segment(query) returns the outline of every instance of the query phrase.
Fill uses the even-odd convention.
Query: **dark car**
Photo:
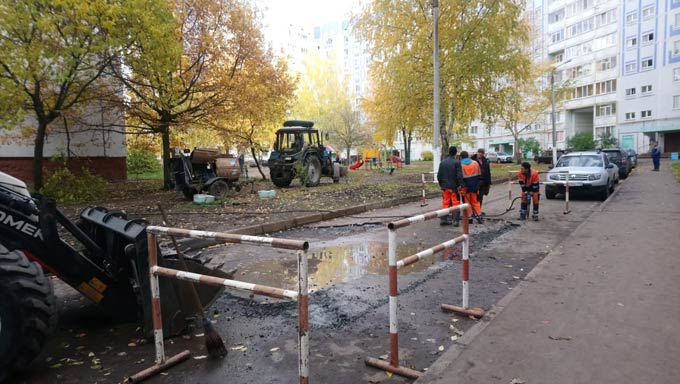
[[[632,168],[636,168],[637,164],[637,154],[635,150],[633,149],[626,150],[632,166]]]
[[[610,148],[608,149],[603,149],[602,152],[606,154],[610,161],[614,163],[618,166],[620,179],[624,179],[627,178],[632,169],[632,165],[627,151],[623,150],[619,148]]]
[[[534,156],[534,161],[538,164],[544,163],[545,164],[552,164],[553,156],[552,150],[546,150],[541,153],[542,154]],[[567,151],[559,149],[555,152],[557,152],[557,158],[559,161],[559,158],[563,155],[567,153]]]

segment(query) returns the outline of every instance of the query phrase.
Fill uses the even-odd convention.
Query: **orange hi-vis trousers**
[[[442,191],[442,207],[443,209],[453,207],[451,206],[459,205],[460,203],[458,199],[458,196],[456,192],[450,189],[446,189]]]
[[[478,200],[477,192],[467,192],[464,197],[464,201],[465,203],[469,203],[468,212],[471,218],[472,214],[481,215],[481,205]]]

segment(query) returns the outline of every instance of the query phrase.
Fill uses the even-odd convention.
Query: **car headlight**
[[[553,180],[558,181],[559,179],[559,175],[555,174],[550,174],[549,177],[550,180]]]
[[[588,176],[588,180],[592,181],[595,180],[599,180],[601,178],[601,174],[591,174]]]

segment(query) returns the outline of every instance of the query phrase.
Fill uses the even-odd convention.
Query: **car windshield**
[[[508,154],[501,152],[497,153],[498,156],[508,156]]]
[[[609,159],[613,160],[617,160],[621,158],[620,152],[606,152],[606,156],[607,155]]]
[[[603,165],[601,157],[597,155],[582,155],[578,156],[562,156],[558,162],[556,167],[602,167]]]

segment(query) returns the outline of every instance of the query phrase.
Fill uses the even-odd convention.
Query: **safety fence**
[[[560,176],[560,180],[546,181],[542,181],[538,183],[545,185],[547,184],[552,185],[563,183],[565,188],[565,208],[563,214],[570,214],[569,203],[569,197],[570,181],[571,175],[569,171],[561,171],[556,173]],[[519,184],[519,181],[515,180],[512,180],[512,175],[518,175],[519,170],[514,171],[507,171],[510,175],[507,182],[508,190],[508,200],[512,203],[512,184]],[[539,175],[542,174],[548,174],[550,171],[538,171]],[[562,179],[562,175],[564,175],[564,179]]]
[[[480,308],[469,309],[469,244],[470,246],[468,204],[461,204],[452,207],[430,212],[394,222],[388,223],[389,297],[389,335],[390,347],[389,362],[370,357],[365,358],[365,364],[409,378],[415,379],[421,376],[421,372],[399,365],[397,305],[398,289],[398,270],[435,254],[451,248],[462,243],[462,272],[463,278],[462,307],[445,304],[440,305],[442,309],[476,317],[482,317],[484,313]],[[419,222],[430,220],[456,213],[461,211],[463,219],[462,234],[448,241],[439,244],[397,261],[397,230]]]
[[[308,288],[308,264],[307,251],[309,247],[308,242],[304,241],[213,232],[154,226],[148,226],[147,233],[150,275],[152,298],[152,317],[156,355],[155,365],[144,371],[160,371],[187,358],[189,353],[185,351],[166,360],[163,337],[160,299],[159,276],[173,278],[188,281],[194,283],[221,286],[228,288],[251,292],[258,295],[281,299],[288,299],[298,302],[299,384],[309,384]],[[297,291],[289,290],[210,276],[173,269],[158,266],[157,239],[159,235],[208,239],[226,243],[245,244],[285,249],[296,250],[298,270]]]
[[[437,183],[436,174],[436,172],[425,172],[421,174],[422,186],[422,198],[420,206],[423,207],[429,204],[427,202],[426,199],[426,184],[429,183]],[[426,180],[426,175],[432,175],[432,180]]]

